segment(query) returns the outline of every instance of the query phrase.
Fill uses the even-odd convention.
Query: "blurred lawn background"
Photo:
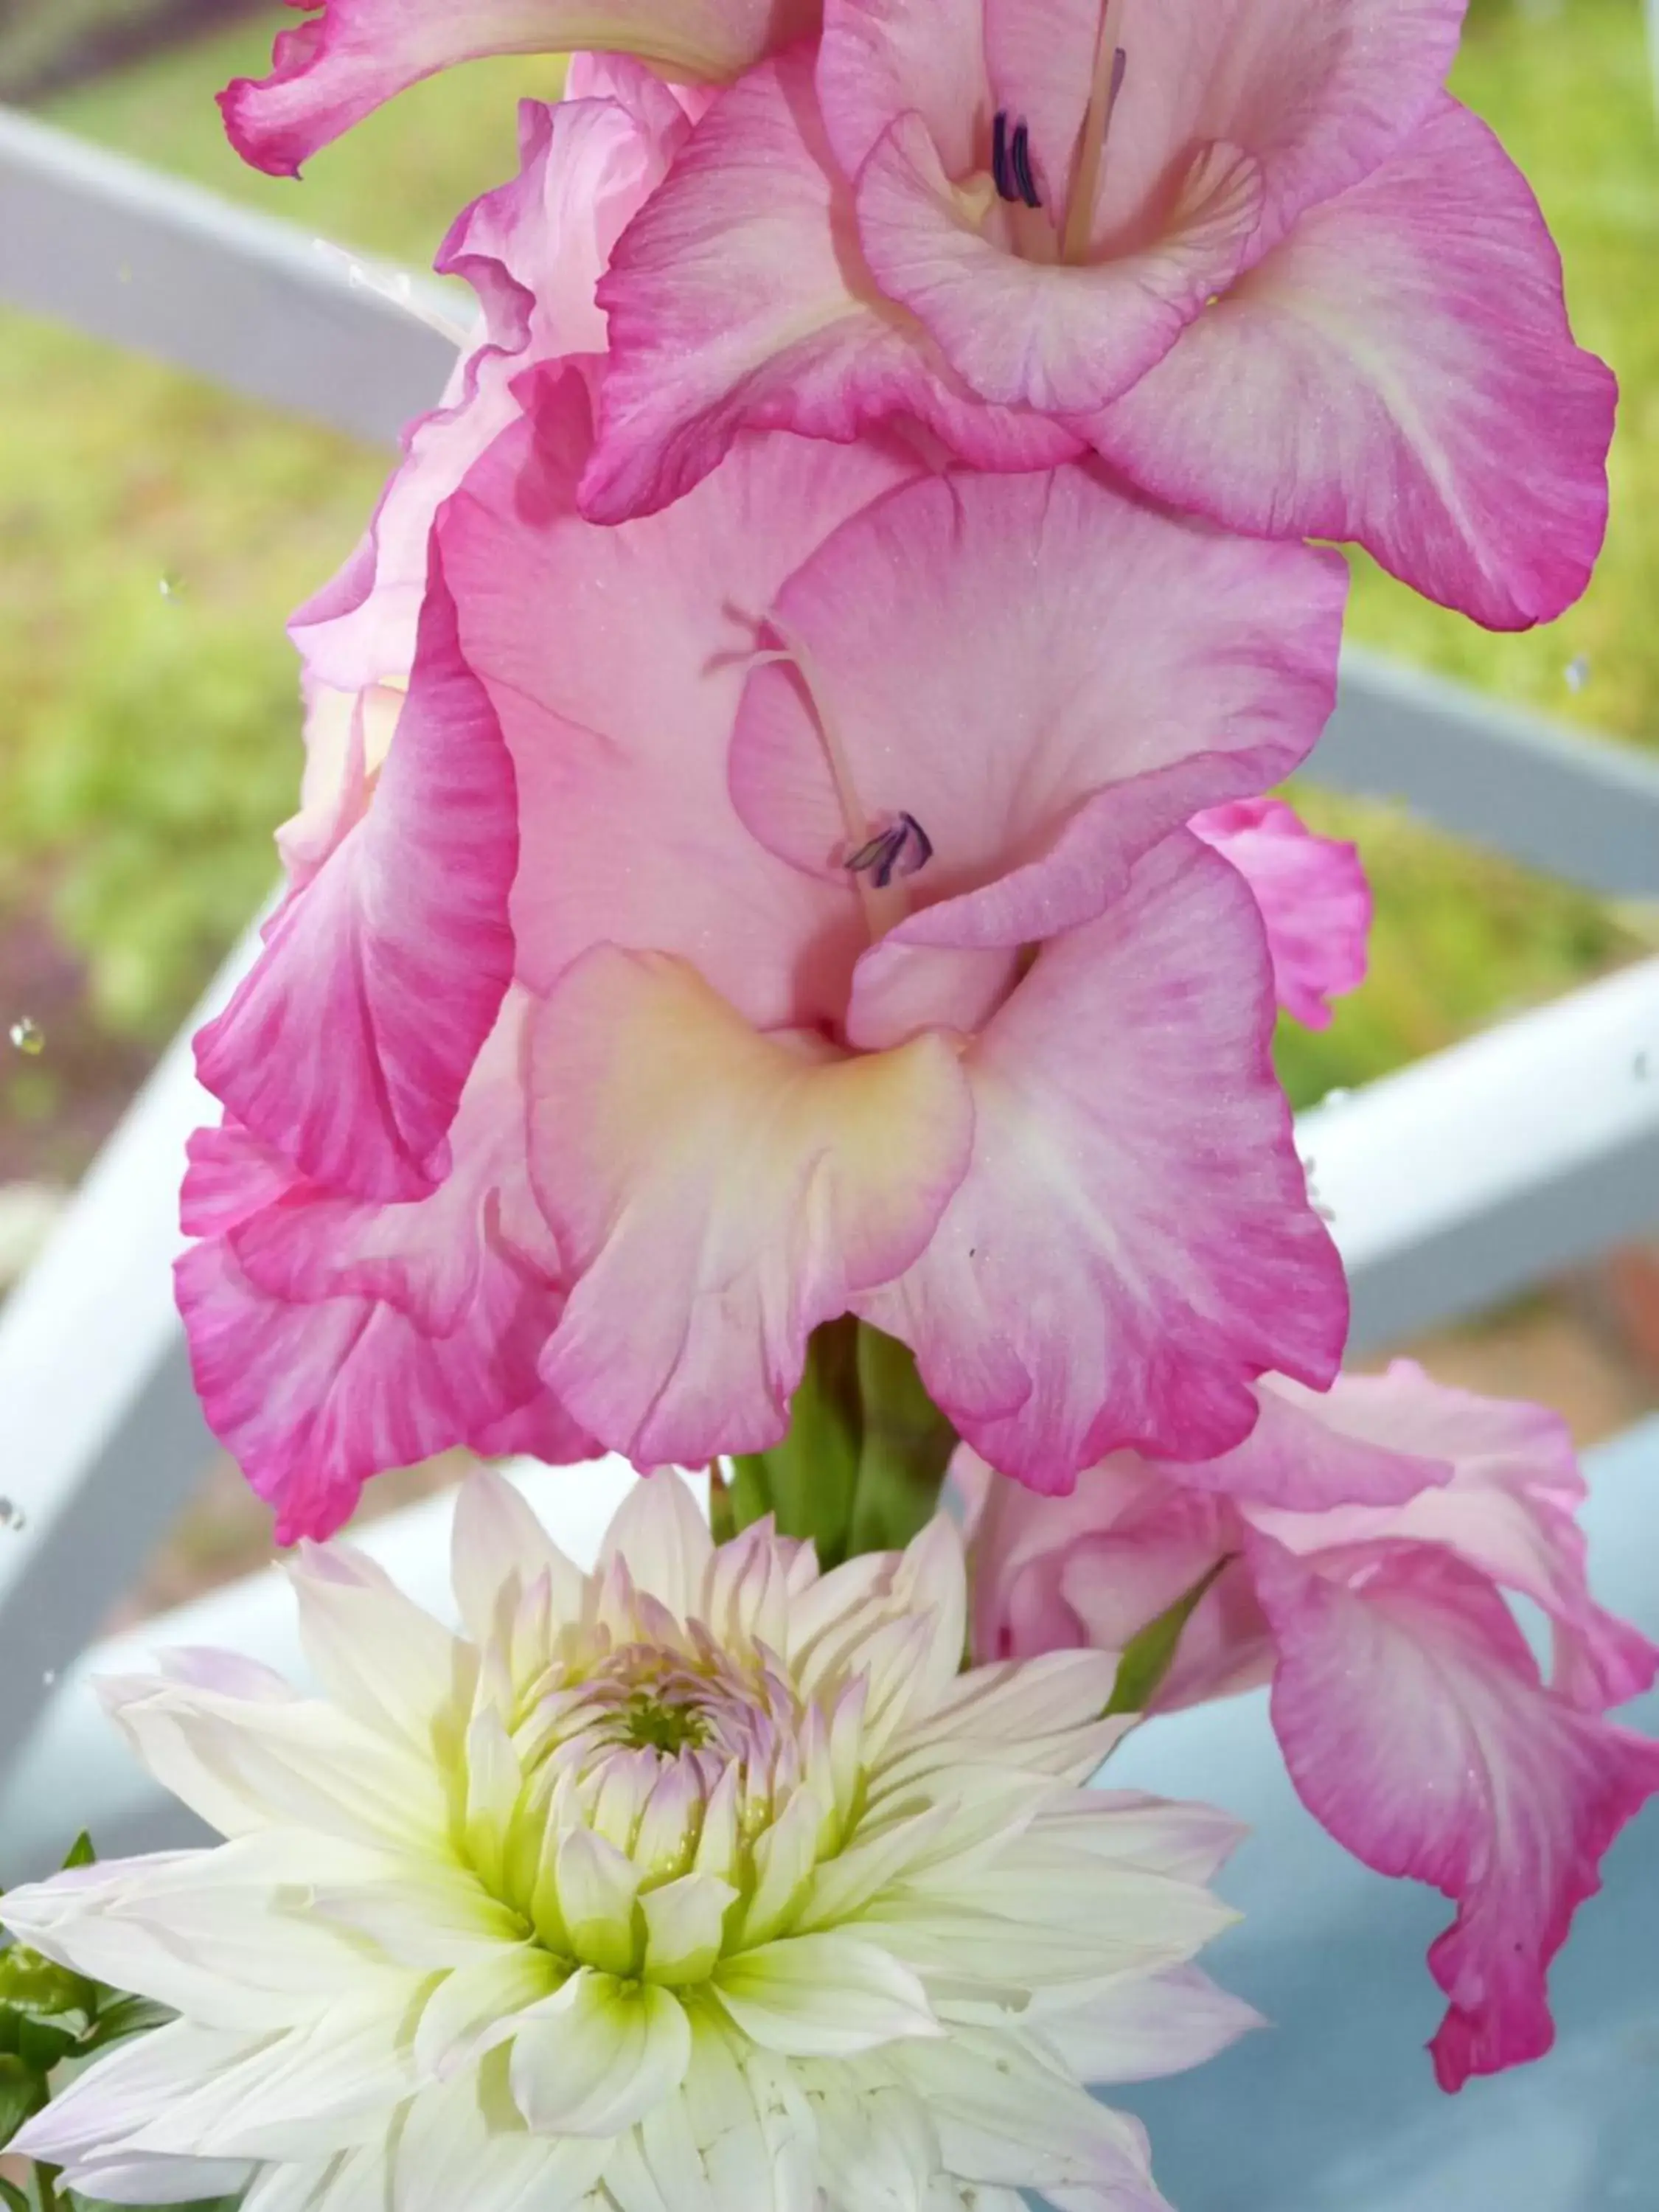
[[[46,1042],[38,1056],[0,1050],[0,1179],[72,1180],[275,875],[270,832],[291,805],[298,766],[295,666],[283,618],[346,555],[362,526],[388,462],[380,455],[46,324],[0,315],[0,1017],[35,1020]],[[1562,248],[1577,335],[1614,364],[1623,386],[1608,549],[1586,599],[1551,629],[1498,638],[1422,604],[1360,560],[1351,624],[1357,640],[1510,699],[1638,744],[1659,745],[1659,157],[1639,0],[1565,0],[1551,14],[1480,0],[1454,88],[1495,125],[1534,183]],[[556,92],[556,67],[519,61],[476,64],[414,89],[313,161],[302,185],[265,179],[241,166],[222,140],[212,93],[234,75],[262,71],[282,10],[222,6],[205,32],[39,100],[50,119],[334,240],[423,267],[461,204],[513,169],[515,97]],[[1389,808],[1300,794],[1317,826],[1359,839],[1377,896],[1372,976],[1322,1036],[1287,1027],[1280,1063],[1298,1103],[1370,1078],[1659,943],[1655,912],[1620,911],[1433,836]],[[0,0],[0,70],[41,68],[40,21],[79,36],[133,0]]]

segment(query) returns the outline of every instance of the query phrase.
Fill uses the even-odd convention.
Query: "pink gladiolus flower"
[[[514,380],[526,413],[494,442],[441,514],[415,664],[380,766],[358,775],[349,825],[281,912],[262,963],[203,1044],[203,1073],[229,1108],[239,1202],[220,1190],[180,1279],[208,1411],[293,1530],[337,1521],[380,1448],[471,1439],[508,1415],[622,1449],[645,1465],[775,1442],[813,1326],[851,1309],[912,1343],[938,1402],[999,1467],[1057,1481],[1121,1443],[1198,1455],[1236,1443],[1256,1417],[1252,1379],[1271,1368],[1328,1381],[1346,1322],[1339,1263],[1310,1206],[1267,1054],[1273,997],[1261,921],[1238,873],[1181,825],[1280,778],[1305,755],[1329,709],[1345,577],[1334,555],[1227,538],[1137,505],[1087,465],[1018,477],[934,475],[908,447],[746,437],[704,486],[667,514],[603,531],[576,511],[600,364],[547,363]],[[264,1382],[279,1318],[291,1340],[280,1391]],[[500,1311],[512,1318],[499,1358],[478,1361]],[[526,1134],[540,1235],[524,1218]],[[538,1398],[523,1356],[540,1326]],[[374,1357],[374,1391],[344,1379]]]
[[[817,0],[288,0],[303,13],[301,23],[277,34],[269,77],[234,80],[219,96],[228,137],[245,161],[272,175],[297,175],[301,163],[394,94],[456,64],[491,55],[562,52],[579,47],[638,57],[678,82],[711,84],[730,80],[751,63],[817,26]]]
[[[1430,2047],[1443,2087],[1542,2055],[1553,2040],[1545,1976],[1578,1904],[1597,1888],[1601,1854],[1659,1784],[1659,1746],[1603,1717],[1654,1680],[1659,1650],[1591,1600],[1576,1511],[1585,1492],[1563,1423],[1546,1411],[1443,1388],[1404,1360],[1379,1377],[1345,1377],[1322,1398],[1273,1378],[1261,1385],[1262,1419],[1244,1447],[1207,1465],[1179,1467],[1122,1455],[1084,1475],[1069,1498],[1042,1499],[963,1458],[963,1481],[977,1506],[973,1642],[979,1656],[1025,1656],[1083,1644],[1116,1650],[1220,1561],[1228,1562],[1193,1614],[1157,1702],[1164,1709],[1272,1680],[1272,1717],[1297,1793],[1337,1840],[1379,1872],[1429,1881],[1457,1905],[1456,1918],[1428,1954],[1449,2008]],[[1552,1622],[1554,1655],[1547,1682],[1503,1597],[1505,1590],[1532,1601]]]
[[[707,470],[745,422],[841,438],[896,415],[917,419],[975,466],[1021,470],[1092,447],[1158,496],[1248,532],[1355,539],[1413,586],[1498,629],[1553,617],[1583,590],[1603,532],[1613,380],[1570,339],[1556,254],[1530,191],[1488,131],[1442,90],[1462,9],[1451,0],[825,0],[822,40],[773,57],[717,98],[665,185],[628,230],[602,290],[616,361],[583,496],[589,514],[610,521],[671,501]]]
[[[1331,1018],[1330,1000],[1356,989],[1365,977],[1371,896],[1355,845],[1310,833],[1285,801],[1258,798],[1237,800],[1194,816],[1189,826],[1237,868],[1255,894],[1267,931],[1279,1006],[1309,1028],[1326,1028]]]

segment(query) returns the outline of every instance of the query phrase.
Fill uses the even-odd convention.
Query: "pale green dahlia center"
[[[460,1857],[562,1972],[588,1966],[611,1976],[689,1990],[725,1958],[836,1917],[815,1895],[814,1875],[851,1839],[867,1791],[864,1763],[867,1683],[861,1671],[805,1694],[782,1659],[758,1641],[736,1652],[719,1646],[701,1620],[680,1623],[611,1577],[612,1596],[649,1616],[650,1635],[629,1634],[633,1623],[592,1620],[556,1631],[544,1664],[507,1698],[487,1667],[460,1764],[456,1842]]]

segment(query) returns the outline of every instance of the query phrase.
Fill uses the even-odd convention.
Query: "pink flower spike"
[[[1442,2088],[1541,2056],[1554,2039],[1544,1978],[1578,1905],[1599,1887],[1599,1861],[1620,1829],[1659,1788],[1659,1744],[1610,1724],[1542,1686],[1524,1638],[1490,1582],[1449,1554],[1421,1546],[1380,1547],[1358,1572],[1323,1573],[1261,1536],[1250,1547],[1255,1584],[1279,1650],[1271,1709],[1297,1790],[1331,1833],[1377,1871],[1429,1881],[1457,1904],[1456,1921],[1431,1948],[1430,1966],[1450,2006],[1430,2047]]]
[[[372,1200],[423,1195],[448,1172],[445,1139],[473,1060],[494,1023],[514,967],[507,902],[518,857],[513,767],[485,691],[453,653],[455,609],[434,558],[421,623],[421,659],[382,765],[367,763],[360,732],[351,775],[355,820],[315,874],[289,896],[267,927],[265,951],[225,1009],[197,1037],[198,1073],[234,1118],[310,1179]]]
[[[1188,826],[1240,871],[1255,896],[1267,934],[1279,1007],[1308,1027],[1323,1029],[1331,1020],[1330,1000],[1358,988],[1365,976],[1371,908],[1370,890],[1355,845],[1309,832],[1291,807],[1280,800],[1253,797],[1207,809],[1194,817]]]
[[[458,63],[492,55],[567,52],[586,46],[636,55],[673,80],[719,82],[734,76],[770,49],[811,27],[817,15],[814,0],[602,0],[597,8],[583,0],[289,0],[305,12],[302,22],[276,36],[271,74],[262,80],[236,79],[219,95],[228,134],[243,159],[273,175],[298,175],[301,163],[400,90]]]

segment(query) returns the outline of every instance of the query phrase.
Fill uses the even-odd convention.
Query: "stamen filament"
[[[1124,75],[1125,56],[1120,38],[1127,0],[1106,0],[1097,44],[1091,94],[1080,131],[1061,239],[1061,259],[1074,265],[1086,259],[1107,133]]]
[[[823,750],[850,849],[861,848],[872,833],[872,818],[861,804],[849,760],[826,704],[826,695],[810,651],[773,618],[770,624],[782,642],[782,650],[763,650],[755,656],[755,665],[787,661],[793,666],[805,691]],[[904,893],[896,887],[879,890],[866,875],[854,872],[852,877],[872,943],[878,940],[908,910]]]

